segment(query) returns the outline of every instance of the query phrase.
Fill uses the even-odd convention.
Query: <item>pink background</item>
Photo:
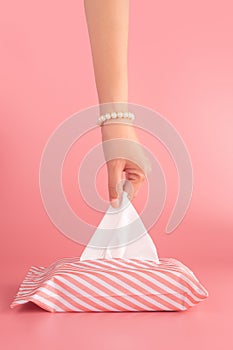
[[[138,0],[131,1],[129,44],[129,101],[158,111],[174,125],[186,144],[192,159],[194,175],[194,187],[192,199],[187,215],[173,234],[167,236],[164,231],[176,198],[177,184],[177,173],[169,154],[159,142],[152,138],[142,138],[142,142],[149,147],[162,164],[168,185],[168,196],[165,209],[158,222],[150,232],[161,257],[175,257],[190,267],[210,293],[208,300],[189,311],[177,314],[161,313],[82,315],[53,315],[42,311],[32,304],[9,311],[9,306],[28,268],[32,265],[46,266],[58,258],[81,255],[83,247],[66,238],[51,222],[44,209],[40,196],[38,176],[41,154],[50,135],[59,124],[74,113],[98,103],[91,58],[91,54],[82,1],[59,2],[43,0],[37,3],[27,0],[15,1],[3,2],[0,17],[1,49],[0,82],[1,100],[1,214],[1,291],[0,302],[3,324],[3,335],[0,340],[9,350],[20,342],[27,348],[41,349],[49,340],[51,349],[64,349],[65,344],[77,345],[83,348],[139,349],[147,342],[147,350],[158,346],[193,349],[203,345],[216,349],[231,349],[233,344],[230,331],[232,304],[230,290],[232,286],[232,239],[233,218],[232,211],[233,193],[232,189],[233,167],[232,121],[233,101],[233,43],[232,4],[231,0],[213,1],[152,1],[142,2]],[[80,158],[78,154],[80,145],[75,144],[66,162],[64,172],[64,179],[67,195],[74,208],[78,199],[75,188],[75,176]],[[100,131],[98,128],[91,140],[93,144],[100,141]],[[133,204],[139,210],[143,199],[141,193]],[[94,332],[93,337],[83,336],[84,331]],[[101,190],[106,197],[107,179]],[[89,139],[83,143],[89,151]]]

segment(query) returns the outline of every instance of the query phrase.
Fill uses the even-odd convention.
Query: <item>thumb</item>
[[[123,190],[122,175],[123,168],[123,164],[122,163],[114,162],[109,162],[108,167],[108,183],[109,199],[111,203],[111,205],[115,208],[119,207]]]

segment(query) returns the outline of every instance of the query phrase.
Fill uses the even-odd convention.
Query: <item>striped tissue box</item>
[[[80,257],[59,259],[48,267],[31,267],[21,285],[10,307],[14,307],[28,302],[33,302],[45,310],[52,312],[98,312],[111,311],[115,312],[130,311],[171,311],[186,310],[208,297],[208,293],[191,270],[178,260],[171,258],[161,258],[159,264],[151,260],[129,259],[119,258],[90,260],[80,261]]]

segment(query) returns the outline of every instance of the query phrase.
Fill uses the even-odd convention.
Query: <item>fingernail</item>
[[[112,207],[117,208],[119,207],[119,199],[118,198],[111,201],[111,203]]]

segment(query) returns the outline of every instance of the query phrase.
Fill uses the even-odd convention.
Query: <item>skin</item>
[[[92,55],[93,65],[101,115],[107,113],[115,111],[127,111],[128,93],[128,37],[129,15],[129,0],[84,0],[84,4],[86,19],[90,42]],[[130,201],[137,196],[140,187],[145,178],[146,173],[145,168],[127,159],[120,158],[107,160],[109,201],[113,207],[119,207],[121,200],[122,189],[127,191]],[[132,121],[119,119],[115,120],[109,119],[101,127],[102,142],[110,140],[122,138],[136,142],[140,144],[135,128]],[[132,187],[133,191],[127,190],[127,183],[124,188],[121,180],[124,178],[129,181]],[[137,151],[140,165],[144,162],[142,153]]]

